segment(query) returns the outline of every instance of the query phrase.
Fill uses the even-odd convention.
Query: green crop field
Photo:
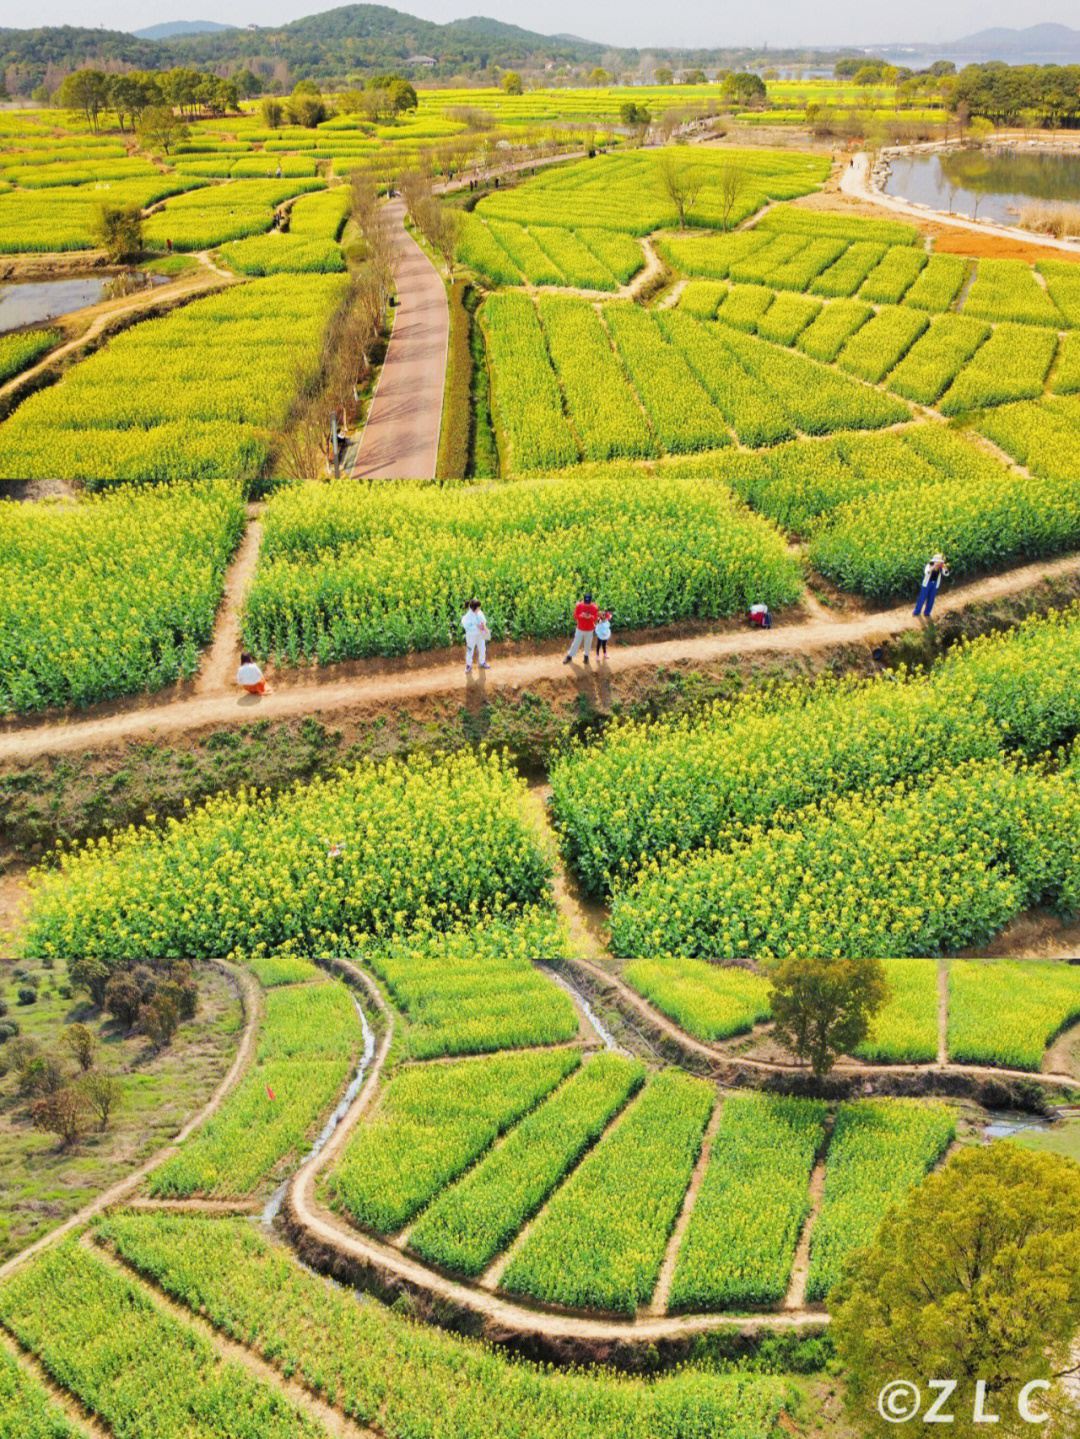
[[[872,1247],[918,1214],[919,1323],[910,1376],[939,1331],[975,1373],[995,1314],[1025,1315],[1025,1359],[996,1328],[997,1365],[1067,1367],[1077,1235],[1064,1168],[1022,1184],[1023,1144],[989,1142],[996,1108],[1039,1113],[1038,1158],[1075,1154],[1080,1066],[1080,968],[1069,962],[1080,899],[1080,274],[1049,204],[1009,213],[1015,238],[874,193],[884,165],[930,141],[920,158],[980,193],[1000,164],[1038,199],[1048,150],[1067,168],[1073,67],[888,66],[871,55],[726,52],[696,75],[683,51],[629,51],[616,25],[593,43],[474,19],[438,26],[373,7],[158,40],[76,28],[0,29],[0,1163],[14,1196],[1,1215],[0,1439],[314,1439],[361,1432],[385,1439],[744,1439],[877,1434],[851,1340],[885,1353],[909,1311],[870,1289],[893,1260]],[[611,614],[610,651],[588,665],[563,655],[584,593]],[[957,1285],[953,1254],[991,1201],[977,1283]],[[463,615],[475,595],[487,621],[487,662],[462,671]],[[867,959],[879,960],[888,988],[862,1024],[846,1025]],[[933,616],[911,613],[928,559],[949,561]],[[1000,1237],[1035,1195],[1036,1233],[1012,1254]],[[236,683],[249,650],[266,685]]]

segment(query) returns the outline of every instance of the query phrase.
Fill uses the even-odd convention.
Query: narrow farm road
[[[602,702],[605,673],[627,674],[659,667],[706,665],[734,656],[804,654],[850,645],[878,645],[899,634],[922,627],[908,602],[889,611],[859,614],[847,619],[795,619],[767,631],[740,629],[676,639],[642,640],[613,650],[609,666],[569,672],[562,665],[564,642],[538,643],[534,651],[501,660],[495,646],[491,669],[467,685],[459,653],[450,658],[447,652],[354,662],[336,679],[332,670],[281,671],[272,676],[273,692],[260,698],[239,694],[231,683],[216,693],[161,702],[148,695],[104,704],[75,715],[51,714],[0,721],[0,764],[153,735],[156,739],[210,727],[318,715],[324,722],[335,713],[474,692],[481,698],[518,691],[534,683],[556,679],[585,688]],[[1054,561],[1040,562],[957,586],[938,600],[934,617],[1023,593],[1044,581],[1080,574],[1080,556],[1074,554]]]
[[[405,207],[402,200],[393,200],[383,210],[383,223],[394,230],[394,267],[398,304],[392,335],[360,442],[352,473],[354,478],[379,479],[433,479],[435,475],[443,400],[449,332],[449,313],[445,288],[440,275],[404,227]]]

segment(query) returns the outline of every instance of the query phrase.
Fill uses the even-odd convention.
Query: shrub
[[[87,1114],[87,1103],[80,1091],[72,1087],[66,1087],[40,1098],[31,1107],[31,1117],[35,1128],[55,1134],[60,1138],[60,1148],[67,1148],[79,1138],[84,1131]]]

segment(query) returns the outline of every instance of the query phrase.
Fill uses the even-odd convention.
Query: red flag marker
[[[275,1095],[272,1089],[268,1083],[266,1086],[266,1090],[268,1097],[271,1102],[275,1102]]]

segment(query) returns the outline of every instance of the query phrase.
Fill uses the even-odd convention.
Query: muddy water
[[[55,280],[9,283],[0,285],[0,335],[27,325],[39,324],[98,303],[159,284],[167,283],[170,277],[153,275],[140,271],[129,271],[117,275],[72,277]]]

